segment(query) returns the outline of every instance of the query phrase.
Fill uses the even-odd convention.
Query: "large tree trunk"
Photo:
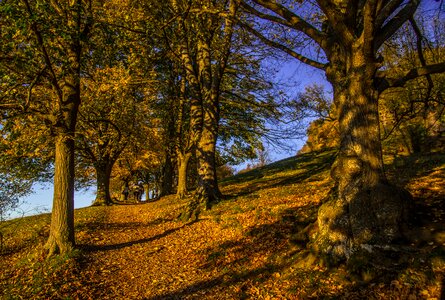
[[[178,181],[177,192],[177,196],[179,199],[183,199],[187,194],[188,191],[187,186],[187,171],[191,154],[192,153],[188,153],[182,154],[183,153],[178,153]]]
[[[389,244],[402,237],[401,229],[406,213],[407,200],[410,198],[409,193],[388,183],[384,171],[379,128],[378,101],[378,94],[374,86],[373,78],[376,71],[376,65],[366,60],[372,59],[353,47],[343,64],[337,64],[337,70],[334,66],[327,75],[334,87],[334,98],[339,111],[340,145],[338,157],[332,168],[331,174],[336,183],[335,188],[329,196],[329,200],[321,206],[319,210],[317,223],[319,230],[314,243],[316,249],[342,259],[348,259],[353,253],[366,249],[370,251],[374,245]]]
[[[112,163],[101,162],[97,162],[95,166],[97,185],[97,189],[95,201],[92,205],[94,206],[111,205],[112,203],[109,186],[110,186],[110,179],[112,167]]]

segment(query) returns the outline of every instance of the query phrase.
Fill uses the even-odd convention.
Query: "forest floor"
[[[293,157],[228,179],[221,183],[225,199],[201,215],[196,222],[183,223],[176,219],[185,201],[177,201],[174,196],[143,204],[83,208],[75,211],[76,238],[78,249],[69,255],[45,260],[41,248],[48,236],[50,218],[48,214],[16,219],[0,224],[3,237],[0,261],[0,299],[331,299],[445,299],[445,155],[433,154],[393,158],[387,158],[387,170],[392,180],[410,191],[414,197],[413,225],[410,231],[410,242],[390,251],[371,265],[357,261],[349,264],[331,267],[315,253],[308,250],[298,237],[298,233],[316,218],[317,209],[333,184],[329,176],[329,171],[335,153],[330,151]]]

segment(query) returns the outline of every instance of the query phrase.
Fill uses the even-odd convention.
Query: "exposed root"
[[[53,235],[50,235],[45,245],[44,246],[44,251],[48,260],[50,258],[56,255],[61,254],[61,255],[69,253],[73,251],[74,249],[74,245],[70,242],[65,242],[65,243],[61,241],[56,239]]]
[[[331,256],[340,261],[349,260],[357,252],[363,251],[362,245],[390,245],[403,239],[403,227],[408,221],[408,214],[411,198],[409,193],[402,189],[386,183],[381,183],[372,188],[366,189],[357,189],[351,194],[339,196],[336,190],[332,190],[326,202],[320,207],[317,221],[318,231],[313,240],[311,246],[317,251]]]

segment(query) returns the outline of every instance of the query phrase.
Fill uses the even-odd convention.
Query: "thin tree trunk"
[[[150,185],[149,183],[146,183],[142,186],[144,187],[144,191],[146,198],[145,196],[145,200],[147,203],[150,199]]]
[[[179,199],[183,199],[187,194],[188,191],[187,186],[187,173],[188,165],[191,155],[191,153],[187,153],[183,154],[182,153],[178,153],[178,181],[177,192],[177,196]]]

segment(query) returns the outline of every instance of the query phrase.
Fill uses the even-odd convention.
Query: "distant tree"
[[[226,164],[218,167],[217,168],[217,175],[219,179],[224,179],[228,177],[230,177],[234,175],[235,171],[232,167]]]
[[[117,66],[97,69],[90,80],[86,78],[82,79],[84,97],[80,109],[77,133],[77,145],[79,160],[86,168],[93,166],[95,170],[97,187],[95,200],[93,205],[111,205],[111,198],[109,188],[110,178],[114,164],[129,143],[135,143],[136,138],[145,140],[148,136],[141,136],[140,132],[147,121],[149,111],[150,83],[145,80],[142,87],[139,79],[129,75],[129,71],[122,67]]]
[[[162,164],[163,155],[162,134],[160,131],[161,126],[158,124],[159,120],[152,119],[142,125],[137,131],[123,151],[114,165],[111,175],[110,186],[110,191],[116,195],[115,199],[126,200],[130,199],[124,199],[122,192],[132,184],[143,183],[147,200],[150,194],[158,196],[160,176],[160,171]]]
[[[316,84],[306,87],[304,92],[300,93],[291,108],[295,109],[296,119],[307,119],[311,120],[306,132],[307,140],[305,144],[299,152],[300,153],[307,153],[312,151],[316,151],[324,149],[338,147],[338,140],[339,136],[338,121],[336,117],[336,109],[332,102],[332,97],[328,94],[323,86]]]

